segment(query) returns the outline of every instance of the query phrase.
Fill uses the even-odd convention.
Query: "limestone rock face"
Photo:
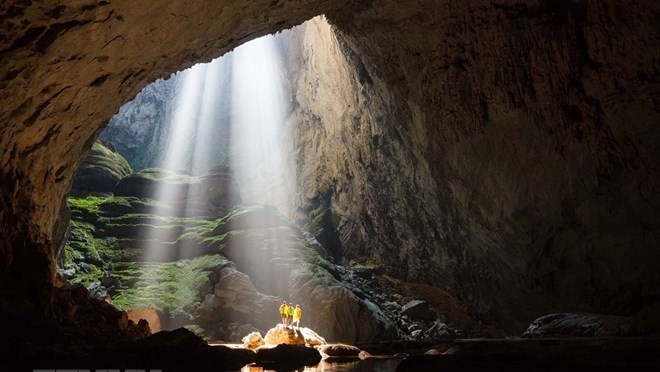
[[[523,323],[551,309],[574,309],[632,315],[656,302],[660,259],[657,247],[660,174],[652,164],[660,162],[658,120],[660,113],[650,98],[657,94],[656,59],[644,44],[659,45],[658,31],[646,32],[658,5],[640,1],[622,12],[637,15],[632,23],[620,17],[622,11],[594,0],[566,6],[517,2],[498,2],[473,6],[425,1],[403,5],[395,1],[378,1],[378,5],[355,14],[329,16],[342,37],[336,44],[319,30],[303,49],[305,66],[298,80],[297,113],[306,124],[296,137],[302,171],[300,205],[314,218],[330,212],[324,221],[338,258],[381,266],[397,277],[443,286],[467,303],[480,317],[519,333],[527,324]]]
[[[164,123],[170,123],[173,113],[172,101],[176,103],[175,88],[179,86],[182,75],[174,74],[168,80],[158,79],[147,86],[129,102],[123,105],[117,114],[112,117],[107,126],[101,133],[99,138],[113,144],[117,152],[123,155],[135,171],[158,166],[157,159],[164,156],[165,143],[168,126]]]
[[[278,319],[277,308],[281,302],[279,298],[263,294],[257,291],[249,277],[245,274],[231,268],[225,268],[220,271],[220,276],[219,280],[215,286],[215,293],[206,301],[210,301],[209,307],[201,312],[201,317],[211,320],[218,318],[240,323],[249,323],[253,324],[261,329],[268,329],[272,324],[276,324]]]
[[[302,216],[323,217],[337,259],[380,265],[392,276],[446,287],[485,319],[519,332],[538,315],[566,309],[631,315],[651,307],[658,299],[660,256],[657,249],[660,215],[660,172],[657,53],[660,42],[657,0],[630,1],[626,6],[594,0],[575,2],[531,2],[519,0],[460,2],[374,0],[370,2],[317,0],[184,2],[156,1],[77,2],[53,7],[41,3],[8,0],[0,10],[0,182],[0,290],[47,307],[53,296],[55,276],[55,220],[77,165],[111,115],[149,82],[195,63],[221,55],[249,39],[295,25],[320,13],[326,15],[340,35],[324,33],[320,24],[300,51],[308,66],[295,80],[297,106],[290,117],[302,123],[295,146],[300,167],[298,205]],[[346,316],[362,316],[360,301],[340,301]],[[295,286],[311,295],[314,287],[299,279]],[[336,299],[340,290],[327,296]]]

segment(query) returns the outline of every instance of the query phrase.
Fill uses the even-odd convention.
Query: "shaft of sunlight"
[[[286,117],[289,108],[286,97],[283,62],[277,47],[275,36],[269,35],[252,41],[236,49],[233,53],[231,88],[232,96],[232,125],[231,154],[234,173],[241,188],[241,193],[245,200],[276,206],[283,214],[290,214],[291,193],[286,187],[287,181],[292,179],[291,174],[293,167],[286,164],[287,134]]]
[[[207,71],[209,67],[207,64],[198,64],[189,69],[182,72],[180,84],[177,88],[176,96],[174,104],[174,110],[169,128],[170,133],[164,158],[161,164],[161,168],[174,169],[189,169],[190,163],[193,152],[193,144],[197,132],[199,120],[203,102]]]

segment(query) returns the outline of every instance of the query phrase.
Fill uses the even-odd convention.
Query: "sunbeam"
[[[274,36],[268,35],[255,40],[238,48],[233,52],[232,77],[231,89],[232,95],[232,129],[231,146],[232,166],[245,199],[264,204],[272,204],[286,214],[288,213],[291,193],[286,190],[286,180],[289,179],[292,167],[286,164],[285,143],[287,137],[286,116],[288,109],[283,80],[283,67]]]

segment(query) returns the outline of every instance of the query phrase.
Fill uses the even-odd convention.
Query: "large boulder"
[[[130,309],[126,311],[129,319],[137,324],[141,320],[143,319],[148,322],[151,332],[155,333],[161,331],[161,323],[160,318],[158,314],[155,309],[151,308],[137,308],[133,309]]]
[[[308,346],[312,346],[323,345],[327,343],[326,340],[313,330],[309,328],[305,327],[300,327],[298,328],[297,328],[302,334],[304,338],[306,343]]]
[[[74,175],[71,190],[71,194],[76,196],[97,195],[106,195],[112,193],[115,187],[121,179],[132,173],[132,169],[121,155],[115,152],[112,147],[101,142],[97,141],[93,145],[89,154],[81,164]]]
[[[251,333],[244,337],[243,337],[242,341],[243,343],[243,347],[249,349],[255,349],[265,344],[264,340],[259,332],[251,332]]]
[[[306,342],[302,332],[301,332],[296,328],[279,325],[275,327],[270,329],[264,337],[264,341],[266,345],[280,345],[278,344],[297,345],[304,346]]]
[[[313,330],[306,327],[297,327],[283,326],[282,324],[278,324],[277,326],[269,330],[264,338],[265,344],[270,345],[284,344],[295,345],[305,345],[309,346],[326,345],[326,340]]]
[[[321,345],[316,347],[324,358],[331,357],[353,357],[358,358],[362,350],[357,347],[352,345],[342,344],[328,344],[326,345]]]

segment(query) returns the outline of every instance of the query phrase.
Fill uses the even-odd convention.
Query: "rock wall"
[[[359,58],[327,22],[319,21],[307,24],[302,36],[300,56],[301,70],[295,81],[295,100],[298,104],[290,120],[296,124],[293,137],[296,157],[298,199],[296,204],[304,217],[315,219],[329,215],[323,228],[337,232],[335,241],[326,241],[326,245],[335,248],[334,257],[347,263],[355,259],[388,266],[388,271],[398,276],[408,276],[410,272],[416,272],[415,280],[430,280],[441,276],[435,267],[424,264],[425,256],[440,254],[437,242],[441,234],[434,220],[441,211],[435,194],[437,187],[422,151],[425,145],[426,130],[420,122],[412,123],[412,112],[407,108],[408,103],[375,82]]]
[[[626,2],[616,5],[597,1],[527,2],[506,1],[466,3],[423,1],[402,8],[397,1],[380,1],[378,7],[332,19],[353,50],[357,50],[373,83],[372,92],[388,92],[370,102],[379,102],[385,116],[372,116],[371,128],[383,121],[383,135],[372,129],[372,145],[385,140],[404,150],[376,158],[390,167],[365,196],[335,205],[344,195],[363,187],[361,160],[379,152],[361,143],[347,162],[347,169],[333,173],[351,186],[331,189],[334,210],[345,220],[361,221],[356,228],[339,225],[340,236],[354,230],[361,237],[343,240],[344,255],[381,263],[401,276],[447,286],[483,316],[513,330],[519,330],[532,316],[552,309],[631,314],[643,311],[658,299],[660,256],[658,249],[659,163],[658,54],[649,51],[657,49],[660,38],[654,19],[660,14],[657,2]],[[342,135],[353,140],[362,132],[355,130]],[[400,197],[413,198],[401,204],[396,203]],[[371,218],[350,218],[363,214]]]
[[[334,257],[383,265],[389,273],[449,288],[482,316],[512,330],[521,330],[528,321],[549,310],[583,310],[633,315],[658,299],[660,256],[658,242],[660,206],[658,82],[659,6],[655,1],[521,1],[509,0],[458,2],[426,0],[404,4],[391,0],[359,2],[312,0],[296,2],[267,1],[235,2],[79,2],[67,6],[9,0],[1,6],[0,74],[0,248],[3,293],[14,292],[47,301],[54,272],[52,229],[71,176],[96,135],[112,114],[148,82],[199,61],[210,59],[253,37],[286,28],[324,12],[344,41],[325,40],[332,50],[300,50],[310,67],[300,76],[295,115],[305,124],[297,135],[301,215],[322,217],[335,247]],[[331,38],[319,29],[315,38]],[[337,79],[319,79],[328,72]]]
[[[166,80],[160,79],[148,85],[132,100],[122,106],[118,113],[111,118],[108,124],[100,134],[98,138],[111,142],[115,147],[116,151],[129,161],[132,168],[136,171],[160,165],[154,160],[163,155],[167,139],[168,127],[172,114],[172,104],[176,98],[176,90],[180,85],[183,74],[175,74]]]

